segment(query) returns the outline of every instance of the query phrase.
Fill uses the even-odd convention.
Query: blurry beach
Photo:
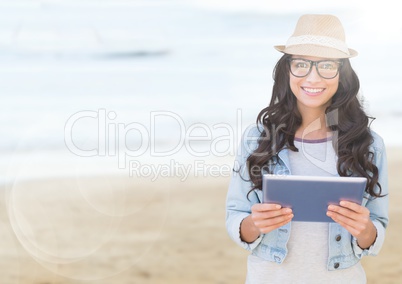
[[[0,106],[0,236],[0,284],[81,283],[244,283],[247,253],[229,240],[224,225],[226,192],[239,139],[243,131],[253,124],[259,111],[269,102],[272,84],[272,70],[280,55],[272,46],[285,43],[301,13],[335,13],[345,25],[348,46],[359,51],[359,56],[350,60],[361,81],[361,95],[366,111],[376,119],[371,125],[384,139],[388,150],[390,189],[390,223],[384,247],[380,255],[363,259],[369,283],[402,283],[402,248],[397,239],[402,233],[400,202],[402,198],[399,173],[402,168],[402,146],[400,130],[402,121],[399,66],[402,62],[402,23],[395,3],[383,1],[383,7],[352,5],[347,0],[327,5],[316,1],[269,4],[265,1],[129,0],[72,0],[22,1],[0,0],[0,89],[3,102]]]
[[[235,245],[229,238],[224,227],[224,205],[228,178],[198,177],[193,176],[182,182],[177,178],[165,178],[155,182],[103,176],[77,179],[48,179],[21,183],[13,188],[16,199],[12,202],[8,198],[8,213],[5,199],[0,199],[1,252],[0,267],[2,283],[58,283],[62,284],[73,283],[121,284],[142,283],[148,284],[183,283],[245,283],[247,252]],[[382,251],[378,256],[363,258],[368,283],[400,283],[402,279],[402,247],[399,243],[402,225],[399,219],[402,213],[399,203],[402,199],[400,188],[401,179],[398,175],[402,166],[402,152],[400,148],[388,148],[390,172],[390,223]]]

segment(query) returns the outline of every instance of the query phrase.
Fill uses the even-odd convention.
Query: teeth
[[[302,88],[305,90],[310,93],[316,93],[321,92],[325,89],[319,88],[321,89],[311,88]]]

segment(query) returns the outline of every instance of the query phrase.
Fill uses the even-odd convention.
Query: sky
[[[379,40],[395,41],[400,43],[402,40],[402,19],[399,6],[398,1],[387,0],[383,1],[355,1],[343,0],[331,1],[309,0],[302,1],[294,0],[279,1],[255,0],[189,0],[195,5],[203,8],[230,11],[268,12],[273,11],[277,13],[333,13],[337,11],[346,11],[350,13],[344,24],[347,27],[349,23],[358,27],[359,33],[363,32],[366,37],[374,36]]]

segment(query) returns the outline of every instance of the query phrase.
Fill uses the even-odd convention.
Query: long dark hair
[[[370,151],[369,147],[374,140],[369,130],[370,119],[364,111],[357,96],[360,86],[359,80],[350,63],[349,59],[343,59],[343,64],[339,73],[339,83],[337,91],[333,97],[330,106],[325,110],[327,123],[334,134],[333,145],[337,152],[338,157],[337,164],[337,171],[340,176],[361,176],[367,178],[366,192],[375,197],[381,197],[381,186],[378,181],[378,169],[373,161],[374,153]],[[280,150],[287,148],[293,151],[298,151],[294,144],[296,130],[301,126],[302,118],[297,106],[297,101],[290,88],[289,82],[290,76],[288,60],[292,55],[285,54],[280,58],[275,67],[273,74],[274,82],[271,100],[268,106],[261,110],[257,118],[257,124],[263,127],[256,150],[247,158],[248,172],[253,185],[251,191],[262,188],[262,174],[260,169],[268,169],[267,165],[276,163]],[[378,192],[374,189],[377,184],[379,188]]]

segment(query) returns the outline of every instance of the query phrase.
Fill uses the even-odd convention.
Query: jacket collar
[[[281,150],[280,150],[278,154],[278,156],[282,161],[287,168],[288,169],[290,170],[289,152],[289,151],[290,150],[286,148]]]

